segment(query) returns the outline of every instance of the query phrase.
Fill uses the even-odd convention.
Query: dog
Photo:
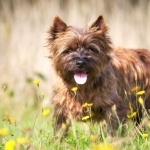
[[[98,122],[104,120],[106,121],[108,133],[114,135],[120,124],[125,124],[131,113],[135,112],[133,119],[137,125],[140,124],[143,115],[142,110],[142,105],[138,102],[139,94],[136,92],[143,91],[142,97],[144,101],[144,106],[147,111],[150,107],[150,51],[143,49],[136,49],[114,48],[108,33],[108,28],[105,24],[103,16],[99,16],[93,23],[83,28],[77,28],[72,26],[68,26],[63,20],[58,17],[55,17],[53,23],[48,32],[48,47],[54,70],[58,76],[58,82],[54,85],[51,100],[54,106],[54,122],[56,134],[63,129],[62,124],[69,125],[72,119],[79,121],[90,119],[94,122]]]

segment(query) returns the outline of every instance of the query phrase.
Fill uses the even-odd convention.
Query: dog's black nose
[[[85,66],[85,62],[82,60],[77,60],[76,63],[77,67],[82,68]]]

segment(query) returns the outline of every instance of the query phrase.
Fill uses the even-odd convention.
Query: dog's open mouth
[[[74,73],[74,78],[77,84],[85,84],[87,80],[87,73],[79,72],[81,73],[77,72],[79,73]]]

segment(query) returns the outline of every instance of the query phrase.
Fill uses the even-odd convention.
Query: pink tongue
[[[74,78],[77,84],[84,84],[87,80],[87,74],[85,73],[75,73],[74,76]]]

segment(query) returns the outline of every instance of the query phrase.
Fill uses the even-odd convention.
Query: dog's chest
[[[70,109],[72,110],[70,110],[72,114],[72,116],[74,116],[76,120],[80,121],[83,120],[81,121],[91,120],[89,119],[95,120],[96,117],[96,120],[101,120],[99,119],[103,118],[103,114],[104,112],[103,107],[105,104],[101,98],[100,95],[90,94],[91,93],[83,94],[82,92],[82,95],[78,93],[74,98],[74,100],[72,102],[72,107]]]

